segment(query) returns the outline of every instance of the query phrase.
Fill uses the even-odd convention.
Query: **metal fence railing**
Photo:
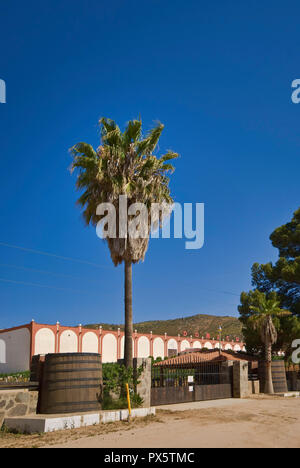
[[[182,387],[189,386],[193,384],[198,385],[215,385],[223,383],[230,383],[230,369],[222,367],[222,363],[215,363],[208,362],[195,365],[188,364],[190,366],[183,365],[161,366],[152,366],[152,388],[163,387]]]

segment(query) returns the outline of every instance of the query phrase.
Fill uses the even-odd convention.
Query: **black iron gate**
[[[190,402],[196,401],[232,398],[233,394],[232,383],[232,368],[221,362],[201,362],[203,363],[172,365],[167,366],[160,363],[152,367],[151,405],[155,406],[161,405]]]

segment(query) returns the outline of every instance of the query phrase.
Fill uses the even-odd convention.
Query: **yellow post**
[[[130,421],[131,417],[131,407],[130,396],[128,383],[126,383],[127,400],[128,406],[129,415],[128,417],[128,421]]]

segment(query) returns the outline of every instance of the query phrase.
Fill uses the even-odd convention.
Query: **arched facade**
[[[144,336],[141,336],[138,340],[137,349],[137,353],[138,357],[142,358],[146,358],[150,356],[150,343],[148,338]]]
[[[210,342],[206,342],[205,341],[204,348],[209,349],[213,349],[213,347],[211,343]]]
[[[0,330],[0,373],[16,372],[20,370],[28,370],[32,356],[36,354],[86,352],[101,353],[103,362],[114,362],[124,357],[124,332],[119,329],[115,331],[104,330],[100,327],[96,329],[86,329],[81,326],[75,327],[69,327],[61,326],[58,321],[55,325],[39,324],[33,321],[29,324],[5,330]],[[154,358],[175,355],[179,352],[189,349],[207,348],[211,350],[218,347],[218,342],[214,339],[194,337],[188,337],[161,335],[133,332],[133,357],[144,357],[153,356]],[[226,340],[222,344],[222,349],[238,351],[245,350],[244,342]]]
[[[33,353],[37,355],[40,354],[42,355],[50,353],[55,353],[55,335],[53,331],[51,329],[47,328],[40,328],[42,329],[38,330],[35,336],[35,353]]]
[[[201,342],[200,341],[197,341],[193,342],[193,348],[196,348],[201,349],[202,347]]]
[[[167,356],[170,354],[170,351],[176,353],[178,352],[178,344],[176,340],[174,339],[169,339],[167,343],[166,357]]]
[[[93,332],[88,332],[83,335],[82,342],[82,352],[97,353],[99,353],[99,340],[97,335]]]
[[[181,343],[181,352],[185,350],[190,348],[190,344],[187,340],[183,340]]]
[[[114,334],[108,333],[106,334],[105,334],[102,340],[102,361],[103,363],[112,362],[116,362],[117,360],[117,340]]]
[[[164,341],[163,339],[158,337],[159,338],[155,338],[153,342],[153,355],[154,359],[158,359],[156,358],[161,357],[163,360],[165,354],[164,349]]]
[[[74,331],[70,330],[66,330],[61,333],[60,338],[60,343],[59,352],[62,353],[73,353],[78,352],[78,337]]]

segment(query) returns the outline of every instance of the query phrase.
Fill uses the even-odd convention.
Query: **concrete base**
[[[17,431],[23,433],[43,433],[77,428],[124,420],[128,420],[128,410],[119,410],[117,411],[103,411],[99,413],[74,414],[70,415],[34,415],[19,417],[5,418],[4,423],[9,430]],[[149,415],[155,415],[156,411],[155,408],[139,408],[132,410],[131,415],[132,418],[139,417],[145,417]]]
[[[294,397],[299,398],[300,396],[300,392],[287,392],[289,393],[284,393],[276,394],[276,395],[287,398],[290,397]]]

